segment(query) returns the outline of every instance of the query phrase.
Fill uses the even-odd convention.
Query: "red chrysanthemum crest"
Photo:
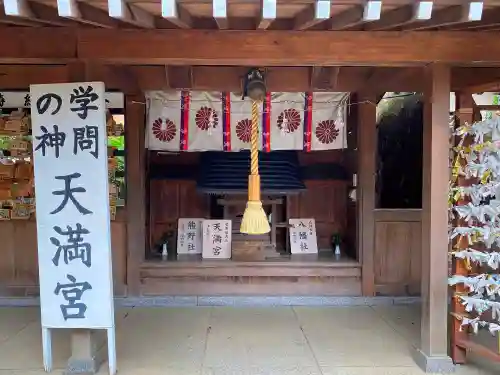
[[[217,126],[219,121],[218,116],[215,110],[209,107],[203,106],[196,113],[195,122],[198,128],[207,132],[210,128],[215,129]]]
[[[301,121],[301,117],[299,111],[293,108],[289,108],[280,113],[277,120],[277,125],[280,130],[286,133],[292,133],[297,130],[300,125]]]
[[[236,132],[238,139],[239,139],[243,142],[248,143],[251,141],[251,130],[252,124],[250,119],[244,119],[240,121],[239,121],[236,126]]]
[[[334,120],[326,120],[318,123],[315,132],[316,136],[321,143],[325,144],[329,144],[333,142],[339,136],[339,131],[336,127]]]
[[[164,121],[160,118],[159,118],[153,122],[152,131],[154,136],[159,140],[163,142],[170,142],[175,138],[177,130],[175,125],[170,119],[166,118]]]

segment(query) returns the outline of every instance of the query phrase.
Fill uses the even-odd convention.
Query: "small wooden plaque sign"
[[[177,254],[202,254],[202,227],[203,219],[199,218],[180,218],[178,222],[177,249]]]
[[[318,254],[317,242],[317,238],[315,224],[315,219],[289,219],[290,229],[289,229],[291,252],[293,254]]]
[[[202,257],[205,259],[231,259],[231,230],[232,232],[231,220],[203,220],[203,246]]]

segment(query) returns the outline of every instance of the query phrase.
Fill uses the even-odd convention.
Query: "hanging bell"
[[[242,99],[248,96],[250,98],[255,101],[263,101],[265,97],[266,91],[265,77],[263,72],[257,68],[253,68],[248,71],[245,77],[243,95]]]

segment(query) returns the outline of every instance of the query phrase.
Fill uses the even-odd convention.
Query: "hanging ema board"
[[[34,169],[35,177],[38,253],[44,365],[48,372],[52,366],[50,328],[107,329],[110,373],[116,373],[113,288],[110,231],[110,212],[108,190],[108,164],[106,138],[106,116],[104,83],[98,82],[31,86]]]
[[[202,254],[202,227],[203,219],[197,218],[180,218],[178,221],[177,251],[177,254]]]
[[[314,219],[289,219],[290,228],[289,229],[291,252],[293,254],[317,254],[318,252],[316,231]]]
[[[204,220],[202,225],[203,229],[203,235],[202,242],[203,246],[202,251],[202,255],[203,259],[231,259],[231,220]]]

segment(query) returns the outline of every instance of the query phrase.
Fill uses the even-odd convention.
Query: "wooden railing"
[[[382,295],[416,295],[420,293],[421,271],[421,209],[376,209],[374,214],[375,220],[375,247],[374,266],[376,293]]]

